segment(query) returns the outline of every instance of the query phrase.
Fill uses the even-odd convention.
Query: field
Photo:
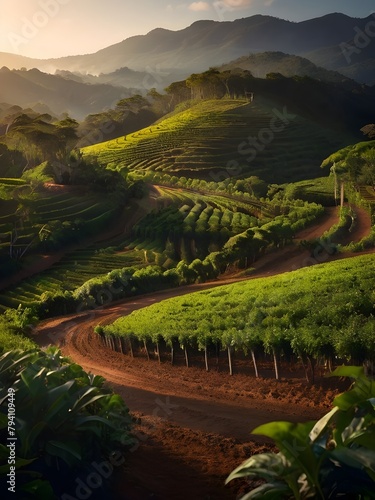
[[[41,302],[46,294],[56,294],[74,290],[82,285],[87,281],[98,276],[104,275],[115,269],[120,269],[125,267],[140,266],[145,266],[143,252],[118,252],[108,249],[101,250],[94,247],[91,248],[79,250],[67,255],[60,261],[54,264],[47,270],[23,281],[20,285],[11,287],[5,290],[0,292],[0,307],[3,311],[8,307],[12,307],[17,308],[20,304],[24,307],[31,307]]]
[[[375,263],[372,255],[322,265],[267,279],[254,280],[169,300],[134,313],[98,331],[108,337],[131,339],[155,344],[162,342],[173,349],[174,344],[184,349],[199,349],[207,353],[207,349],[217,346],[222,350],[241,350],[246,353],[251,352],[255,370],[257,370],[254,351],[261,349],[277,357],[294,355],[316,363],[319,357],[342,359],[357,364],[373,359],[375,353],[372,347],[371,340],[375,326],[372,298],[372,280]]]
[[[318,177],[320,163],[332,151],[349,142],[354,142],[354,138],[330,129],[325,129],[319,124],[297,115],[289,120],[275,119],[284,111],[273,103],[260,97],[251,104],[244,100],[218,100],[201,102],[184,111],[176,112],[152,126],[128,136],[85,148],[83,154],[96,156],[101,163],[120,170],[124,168],[139,171],[160,171],[172,175],[206,179],[217,182],[229,177],[241,177],[258,176],[267,181],[280,183]],[[278,132],[270,131],[270,125],[276,120]],[[251,137],[258,139],[258,146],[251,145],[249,141]]]
[[[156,264],[163,271],[176,267],[179,262],[191,263],[196,259],[204,260],[213,252],[219,252],[223,249],[237,261],[237,246],[242,244],[233,238],[238,236],[249,247],[246,259],[255,259],[262,248],[285,244],[296,230],[311,222],[321,214],[321,206],[289,200],[285,204],[266,202],[253,197],[241,197],[224,193],[203,193],[193,190],[155,186],[149,197],[149,210],[143,211],[144,199],[135,210],[143,214],[142,218],[137,222],[121,237],[95,244],[91,247],[69,252],[45,271],[27,279],[23,279],[21,284],[9,287],[0,292],[0,306],[3,310],[8,307],[27,307],[38,306],[54,296],[68,299],[66,292],[74,292],[87,283],[99,286],[102,279],[104,289],[107,276],[113,271],[129,272]],[[48,224],[47,209],[51,209],[66,222],[70,213],[76,213],[75,198],[68,194],[37,199],[38,217],[46,217],[43,223]],[[250,250],[252,237],[256,238],[256,245]],[[127,227],[129,214],[122,224]],[[88,201],[84,199],[80,206]]]
[[[0,236],[1,234],[0,251],[1,257],[9,256],[19,260],[31,250],[48,251],[59,248],[69,242],[75,242],[94,233],[111,219],[118,209],[117,203],[103,198],[99,193],[88,193],[60,188],[60,192],[52,192],[46,187],[41,187],[36,191],[28,184],[19,179],[2,179],[0,189],[3,194],[1,199]]]

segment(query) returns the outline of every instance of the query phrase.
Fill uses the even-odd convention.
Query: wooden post
[[[144,339],[144,346],[148,362],[149,360],[150,362],[150,359],[149,352],[148,352],[146,339]]]
[[[186,367],[189,367],[189,361],[188,352],[186,346],[184,346],[184,350],[185,356]]]
[[[172,342],[171,349],[171,365],[174,365],[174,349],[173,344]]]
[[[110,336],[110,347],[112,351],[115,351],[114,337],[111,334]]]
[[[130,354],[133,359],[134,357],[134,356],[132,344],[131,337],[128,338],[129,346]]]
[[[205,365],[207,373],[209,371],[208,358],[207,346],[205,346],[204,353]]]
[[[120,341],[122,348],[122,353],[125,355],[127,352],[126,348],[125,339],[126,338],[122,337],[121,336]]]
[[[118,344],[118,348],[120,353],[124,354],[123,349],[122,340],[121,342],[121,337],[119,337],[117,338]]]
[[[257,366],[256,358],[255,357],[255,353],[253,349],[251,349],[251,354],[254,367],[255,375],[256,378],[259,378],[259,374]]]
[[[276,380],[279,380],[279,370],[278,361],[275,349],[273,347],[273,356],[274,360],[275,376]]]
[[[233,368],[232,359],[231,348],[229,345],[227,350],[228,352],[228,353],[229,372],[232,377],[233,374]]]
[[[160,353],[159,344],[160,343],[156,342],[156,348],[157,356],[159,364],[161,363]]]

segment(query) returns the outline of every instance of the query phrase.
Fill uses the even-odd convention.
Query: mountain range
[[[162,91],[173,82],[183,80],[191,74],[201,72],[216,65],[220,70],[239,68],[249,70],[255,77],[263,78],[269,73],[280,73],[286,76],[307,76],[323,81],[344,85],[346,89],[360,91],[362,85],[375,86],[375,41],[372,36],[373,16],[363,19],[352,18],[342,14],[331,14],[323,17],[296,23],[272,17],[258,15],[229,22],[199,21],[184,29],[175,31],[158,28],[145,35],[135,36],[91,54],[72,56],[55,59],[32,59],[8,53],[0,53],[0,102],[30,107],[45,105],[56,115],[66,112],[78,119],[114,106],[118,100],[136,93],[144,94],[152,88]]]
[[[35,109],[41,109],[41,105],[45,105],[49,108],[48,112],[58,116],[64,112],[78,119],[82,119],[89,114],[95,113],[114,106],[120,99],[131,96],[133,90],[101,83],[93,84],[68,79],[58,75],[50,75],[35,68],[31,70],[13,70],[3,67],[0,71],[0,102],[15,104],[24,108],[29,107]]]
[[[322,17],[296,23],[268,16],[258,15],[229,22],[221,22],[205,20],[195,22],[187,28],[177,31],[157,28],[145,35],[134,36],[91,54],[71,56],[54,59],[38,60],[0,52],[0,66],[6,66],[10,68],[36,68],[50,73],[61,70],[94,74],[110,73],[124,67],[148,73],[149,77],[145,85],[150,88],[176,80],[176,76],[185,77],[194,72],[199,72],[249,54],[267,51],[277,51],[305,57],[317,65],[327,69],[337,71],[348,77],[370,85],[375,85],[375,44],[373,32],[374,15],[362,19],[352,18],[343,14],[333,13]]]

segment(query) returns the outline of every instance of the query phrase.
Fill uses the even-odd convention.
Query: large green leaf
[[[242,497],[241,500],[276,500],[291,499],[295,497],[290,489],[287,484],[280,481],[276,481],[272,483],[267,483],[256,488]]]
[[[365,448],[360,448],[354,449],[341,447],[337,448],[331,452],[331,456],[336,460],[343,463],[351,467],[373,471],[371,472],[375,474],[375,455],[374,450],[370,450]]]
[[[107,394],[97,394],[97,392],[97,388],[91,388],[86,390],[84,394],[76,401],[72,407],[72,411],[78,412],[80,411],[87,406],[101,399],[106,398]],[[91,396],[91,393],[93,393],[97,395]]]
[[[51,455],[58,457],[65,461],[70,467],[82,461],[81,448],[78,443],[72,442],[65,442],[51,440],[46,444],[45,451]]]
[[[27,362],[32,360],[35,356],[36,350],[23,352],[21,351],[10,351],[2,355],[0,359],[0,379],[4,381],[4,375],[8,372],[11,376],[13,380],[21,367]]]
[[[316,441],[327,428],[327,425],[331,422],[332,418],[337,412],[339,409],[336,407],[329,412],[325,415],[316,423],[312,429],[309,434],[309,437],[312,442]]]
[[[346,366],[342,365],[344,366],[337,367],[334,371],[327,375],[329,377],[347,377],[355,379],[364,378],[365,378],[365,374],[363,366]]]
[[[279,422],[273,422],[262,425],[253,430],[252,433],[265,435],[274,439],[279,449],[290,462],[292,467],[300,470],[300,474],[305,473],[311,488],[315,488],[317,492],[317,498],[323,498],[323,494],[320,490],[319,481],[319,473],[320,465],[325,457],[315,455],[310,440],[309,435],[314,426],[314,422],[300,423],[294,423],[281,421]]]
[[[341,394],[334,399],[333,404],[338,407],[342,410],[346,411],[365,401],[375,397],[375,382],[367,378],[363,377],[358,377],[353,385],[352,389],[348,391]]]
[[[29,426],[22,431],[18,429],[18,434],[21,439],[21,449],[20,454],[25,457],[29,457],[32,452],[35,442],[46,426],[46,423],[43,421],[38,421],[30,430]]]
[[[44,390],[45,390],[45,386],[42,378],[35,378],[32,373],[30,373],[29,369],[27,372],[26,370],[21,373],[21,379],[24,384],[28,390],[30,394],[31,397],[36,398],[42,394],[43,394]]]
[[[251,457],[245,461],[230,474],[226,480],[226,484],[234,479],[246,477],[261,477],[267,481],[275,479],[282,476],[286,470],[290,469],[290,464],[281,453],[276,454],[274,453],[264,453],[262,454],[258,454]]]

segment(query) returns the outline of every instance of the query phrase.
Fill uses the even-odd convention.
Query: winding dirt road
[[[155,360],[147,361],[145,355],[140,354],[134,358],[113,352],[103,346],[100,339],[93,331],[95,325],[109,323],[118,317],[166,298],[236,281],[240,278],[229,277],[219,281],[159,292],[127,300],[99,310],[49,320],[40,324],[34,332],[38,345],[60,344],[63,352],[89,371],[104,376],[115,391],[121,395],[137,420],[136,430],[140,447],[126,459],[126,465],[116,473],[115,498],[133,500],[151,498],[164,500],[185,499],[235,499],[238,485],[224,488],[223,483],[228,473],[252,453],[260,451],[270,446],[266,439],[259,436],[250,435],[250,431],[260,424],[274,420],[302,421],[319,418],[330,405],[336,390],[325,387],[307,387],[300,373],[284,373],[281,381],[274,381],[268,364],[261,365],[261,378],[257,380],[253,377],[251,363],[241,358],[234,360],[240,370],[232,378],[228,375],[224,356],[218,368],[212,358],[212,370],[208,373],[202,370],[203,362],[200,358],[193,359],[193,368],[184,368],[182,357],[173,368],[164,354],[164,361],[160,364]],[[313,257],[295,244],[266,255],[255,264],[255,270],[250,279],[262,276],[269,276],[333,259],[343,258],[339,255],[329,256],[324,250]],[[297,240],[317,238],[337,222],[337,209],[329,208],[319,222],[298,234]],[[351,240],[358,241],[371,230],[371,220],[365,211],[357,209],[358,224],[351,236]]]

